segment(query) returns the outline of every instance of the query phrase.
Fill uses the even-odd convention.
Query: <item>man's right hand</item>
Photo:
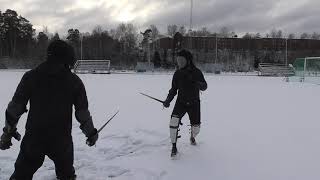
[[[9,132],[7,128],[6,127],[3,129],[3,133],[0,138],[0,148],[1,150],[5,150],[9,149],[12,145],[11,139],[12,139],[13,136],[16,140],[20,141],[21,137],[21,136],[16,130],[15,128],[15,131]]]
[[[94,129],[94,130],[89,137],[88,137],[86,142],[89,147],[90,145],[90,147],[96,144],[96,142],[98,139],[98,134],[97,129]]]
[[[166,108],[168,108],[170,106],[170,102],[166,100],[166,101],[163,102],[163,106]]]
[[[9,135],[10,134],[4,133],[1,135],[0,144],[0,148],[1,150],[5,150],[9,149],[12,145],[11,139],[13,138]]]

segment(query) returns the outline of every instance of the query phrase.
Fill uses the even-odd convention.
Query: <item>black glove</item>
[[[201,81],[197,82],[198,86],[198,87],[201,91],[205,91],[207,89],[207,85],[206,82],[199,82]]]
[[[170,106],[170,102],[167,100],[166,99],[163,103],[163,105],[166,109],[167,108]]]
[[[91,146],[95,145],[97,140],[98,140],[98,133],[96,127],[94,130],[90,135],[89,137],[88,135],[87,142],[86,140],[87,145],[91,147]]]
[[[20,141],[21,137],[21,136],[17,131],[17,129],[15,129],[12,131],[10,133],[6,127],[4,128],[3,129],[3,134],[1,135],[0,142],[0,148],[1,150],[5,150],[9,149],[12,145],[12,144],[11,140],[13,136],[16,140]]]

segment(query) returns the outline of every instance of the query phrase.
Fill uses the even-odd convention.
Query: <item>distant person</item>
[[[201,121],[200,120],[200,105],[199,90],[203,91],[207,89],[207,84],[202,73],[193,63],[193,56],[188,50],[182,50],[177,53],[177,58],[178,70],[174,73],[172,81],[172,86],[166,99],[163,103],[164,107],[168,108],[175,95],[178,93],[178,96],[171,116],[170,125],[170,136],[172,144],[172,149],[171,156],[174,157],[177,153],[177,149],[176,144],[178,136],[179,127],[182,118],[187,112],[190,120],[191,128],[191,132],[190,141],[192,145],[196,145],[195,137],[199,134]]]
[[[19,154],[15,163],[15,170],[10,179],[11,180],[32,180],[34,174],[42,165],[46,155],[54,162],[57,178],[61,180],[76,180],[75,170],[73,166],[74,158],[74,154],[73,143],[71,134],[72,128],[72,106],[74,105],[76,119],[80,122],[80,128],[87,138],[87,144],[92,147],[96,142],[98,138],[98,134],[95,128],[88,108],[88,102],[84,85],[78,76],[72,73],[69,68],[74,62],[74,51],[72,47],[65,42],[60,40],[56,40],[49,44],[47,51],[47,60],[36,68],[25,73],[22,78],[10,103],[9,103],[5,113],[5,126],[0,141],[0,149],[5,150],[10,148],[12,144],[11,141],[12,137],[19,139],[16,126],[21,115],[26,112],[26,105],[30,101],[30,108],[25,129],[25,134],[22,141]]]

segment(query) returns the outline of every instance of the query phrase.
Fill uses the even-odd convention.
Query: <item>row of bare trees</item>
[[[128,23],[121,23],[114,29],[105,29],[98,25],[90,32],[82,32],[78,29],[69,29],[62,38],[66,40],[75,48],[77,59],[112,59],[112,63],[122,65],[133,64],[140,59],[139,54],[139,46],[141,52],[142,43],[145,42],[143,37],[134,24]],[[49,32],[48,28],[44,26],[43,30],[37,33],[33,27],[32,23],[25,18],[19,15],[16,11],[8,9],[4,12],[0,12],[0,58],[4,56],[14,58],[42,61],[46,58],[46,49],[49,43],[53,40],[61,38],[59,33],[53,33]],[[150,25],[147,29],[151,30],[150,40],[152,41],[165,36],[173,37],[177,31],[178,32],[185,36],[217,36],[227,38],[233,38],[238,37],[234,30],[227,27],[223,27],[218,30],[218,32],[211,32],[208,28],[204,27],[197,30],[189,30],[184,26],[171,24],[167,26],[167,32],[161,32],[156,25]],[[247,33],[240,38],[247,38],[245,39],[258,38],[285,38],[292,39],[296,38],[307,39],[320,39],[320,34],[316,32],[311,34],[305,33],[300,34],[299,36],[295,34],[286,34],[281,30],[273,29],[268,33],[262,35],[259,33]]]

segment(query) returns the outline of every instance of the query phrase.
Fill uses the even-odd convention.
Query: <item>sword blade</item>
[[[164,103],[164,101],[158,99],[143,93],[140,93],[140,94],[152,99],[162,103]]]
[[[98,131],[98,133],[102,131],[109,122],[119,113],[119,110],[110,118],[109,119]]]

